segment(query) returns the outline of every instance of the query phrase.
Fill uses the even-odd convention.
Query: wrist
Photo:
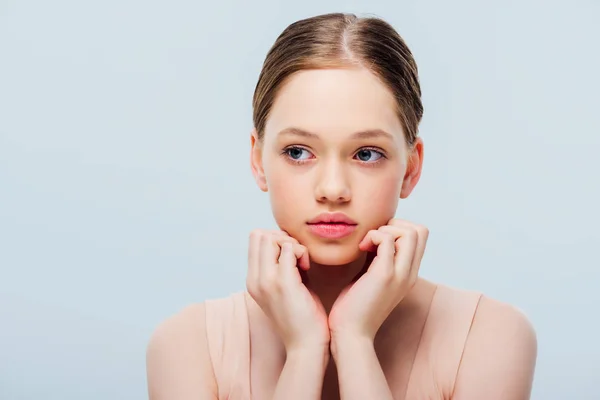
[[[301,346],[286,348],[286,357],[297,357],[308,356],[308,355],[312,356],[316,356],[324,354],[328,354],[329,347],[327,343],[323,345],[311,345]]]
[[[341,354],[362,352],[365,351],[374,351],[374,339],[366,336],[350,334],[332,334],[331,343],[331,353],[333,358],[336,359]]]
[[[324,346],[318,345],[320,346],[312,346],[298,347],[286,349],[286,363],[311,363],[309,364],[319,363],[326,367],[329,360],[330,355],[329,346],[324,344]]]

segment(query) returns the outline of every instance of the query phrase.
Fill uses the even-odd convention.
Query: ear
[[[418,136],[416,141],[409,153],[407,161],[407,166],[404,178],[400,195],[401,199],[407,198],[411,193],[418,182],[421,176],[423,161],[423,153],[424,147],[423,140]]]
[[[251,142],[250,160],[250,164],[252,172],[256,182],[259,187],[263,192],[267,192],[268,190],[267,184],[264,172],[262,160],[262,144],[258,138],[258,134],[255,127],[251,132],[250,138]]]

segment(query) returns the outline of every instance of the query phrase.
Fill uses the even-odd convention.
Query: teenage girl
[[[462,290],[424,280],[418,274],[428,237],[427,227],[394,217],[399,199],[408,198],[420,179],[423,161],[423,141],[417,134],[423,111],[417,67],[410,50],[396,31],[384,20],[337,13],[317,16],[295,22],[285,29],[268,52],[254,93],[251,141],[251,168],[259,188],[268,193],[279,231],[255,230],[249,236],[247,291],[189,306],[160,324],[151,338],[146,355],[150,400],[291,399],[384,399],[529,400],[537,354],[536,335],[528,319],[515,308],[476,292]]]

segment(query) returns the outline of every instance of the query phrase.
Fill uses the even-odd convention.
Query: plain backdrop
[[[422,179],[409,199],[401,201],[396,216],[429,226],[431,233],[421,275],[436,282],[481,292],[519,307],[532,320],[538,334],[539,354],[532,399],[600,399],[597,388],[600,377],[600,264],[599,259],[600,149],[600,55],[600,3],[591,0],[498,2],[462,1],[329,1],[281,2],[226,0],[220,2],[107,0],[101,2],[2,0],[0,4],[0,399],[147,399],[144,350],[156,325],[188,304],[244,290],[248,233],[255,228],[275,228],[267,195],[257,189],[249,170],[249,133],[252,128],[251,99],[265,54],[281,31],[295,20],[327,12],[344,11],[383,17],[399,31],[413,52],[419,66],[425,112],[420,131],[426,145]]]

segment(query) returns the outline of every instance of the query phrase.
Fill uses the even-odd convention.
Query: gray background
[[[252,228],[274,228],[268,198],[253,184],[248,164],[251,98],[264,56],[276,37],[291,21],[330,11],[373,13],[391,22],[410,45],[420,67],[425,115],[420,131],[426,146],[424,174],[412,197],[400,203],[397,216],[430,226],[431,234],[421,275],[437,282],[483,292],[520,308],[530,317],[538,332],[539,354],[533,399],[600,399],[596,385],[600,377],[599,256],[599,139],[600,3],[592,1],[554,2],[398,1],[328,1],[288,2],[222,2],[113,0],[100,2],[1,0],[0,5],[0,399],[142,399],[146,397],[145,348],[154,326],[189,303],[229,294],[244,287],[247,235]]]

